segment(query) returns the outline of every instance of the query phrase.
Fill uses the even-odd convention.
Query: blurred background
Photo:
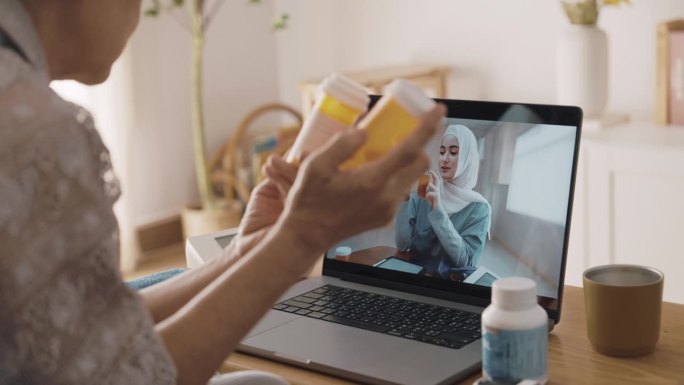
[[[214,20],[204,34],[202,97],[207,164],[215,154],[233,140],[229,150],[229,175],[244,179],[247,192],[257,180],[252,165],[261,145],[274,150],[287,126],[298,124],[295,115],[275,108],[259,114],[243,128],[244,135],[235,138],[241,122],[257,108],[276,102],[306,115],[316,81],[334,71],[355,75],[372,90],[396,73],[422,81],[432,96],[552,104],[560,99],[558,83],[563,79],[558,51],[574,25],[561,0],[472,1],[466,0],[262,0],[218,0],[219,6],[206,5]],[[671,262],[682,257],[677,237],[682,231],[677,219],[684,217],[684,205],[678,197],[684,189],[684,173],[675,165],[684,158],[684,138],[678,122],[657,120],[659,89],[658,29],[660,24],[684,17],[684,3],[680,0],[633,0],[628,4],[600,6],[600,17],[594,26],[606,34],[606,103],[585,127],[597,127],[583,138],[568,267],[568,283],[581,284],[582,269],[603,262],[639,262],[684,275],[684,268]],[[125,193],[117,208],[124,245],[123,270],[134,271],[160,248],[179,247],[183,239],[181,221],[185,208],[200,205],[193,142],[193,40],[186,8],[177,10],[164,9],[155,17],[145,16],[107,83],[90,89],[72,82],[55,82],[53,86],[61,95],[90,109],[109,148]],[[211,191],[239,202],[245,197],[239,186],[216,182]],[[684,289],[677,290],[666,281],[666,299],[684,302]],[[234,157],[245,140],[247,162]],[[638,234],[650,247],[630,243]],[[225,154],[217,154],[217,163],[226,166]],[[275,137],[273,145],[260,134]],[[145,3],[143,11],[155,4]]]

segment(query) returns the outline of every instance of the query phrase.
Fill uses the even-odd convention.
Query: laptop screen
[[[406,199],[399,207],[392,222],[383,227],[357,235],[337,244],[326,252],[325,273],[338,271],[489,298],[491,286],[498,278],[516,276],[528,277],[536,282],[540,304],[553,314],[560,307],[581,117],[579,109],[568,107],[444,100],[449,110],[444,127],[425,149],[432,163],[430,169],[406,194]]]

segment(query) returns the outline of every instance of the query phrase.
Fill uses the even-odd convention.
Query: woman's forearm
[[[262,242],[212,282],[177,312],[157,325],[157,329],[177,367],[178,375],[178,384],[204,384],[217,369],[221,363],[235,348],[239,342],[287,288],[295,282],[316,258],[316,253],[302,252],[303,247],[297,247],[283,231],[275,231]]]
[[[409,189],[411,182],[428,169],[429,161],[423,150],[436,131],[438,124],[445,115],[445,107],[440,105],[424,116],[420,127],[385,157],[353,170],[340,172],[340,165],[360,149],[366,139],[365,130],[352,129],[339,134],[310,156],[304,162],[285,203],[285,210],[267,236],[248,253],[215,279],[179,310],[158,324],[156,328],[176,366],[179,384],[204,384],[247,333],[284,292],[313,265],[323,250],[348,237],[385,224],[392,218],[403,191]]]
[[[195,296],[210,283],[218,277],[230,267],[238,258],[233,242],[225,251],[223,256],[209,261],[200,267],[189,270],[177,276],[165,281],[144,289],[139,293],[142,297],[147,308],[156,324],[162,321],[177,311]]]

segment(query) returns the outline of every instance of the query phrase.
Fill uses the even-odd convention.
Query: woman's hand
[[[340,134],[323,148],[311,155],[302,165],[286,202],[285,212],[278,223],[279,231],[287,232],[294,243],[305,255],[314,254],[312,258],[336,243],[358,233],[385,225],[393,218],[398,204],[404,199],[406,190],[429,167],[429,160],[423,149],[435,132],[445,113],[445,106],[439,105],[423,117],[421,126],[403,142],[383,158],[352,170],[340,171],[339,166],[359,149],[366,139],[365,131],[354,129]]]
[[[426,195],[426,199],[432,208],[433,209],[438,208],[441,204],[441,193],[439,181],[440,180],[438,176],[434,171],[431,170],[427,172],[430,176],[430,182],[428,185],[428,192]]]
[[[298,172],[298,167],[286,162],[281,156],[271,155],[262,169],[266,178],[254,189],[241,222],[235,244],[239,256],[243,255],[261,241],[278,219],[283,210],[285,200]]]
[[[254,189],[239,228],[238,234],[224,252],[225,258],[217,259],[182,275],[183,278],[169,280],[145,289],[141,293],[148,309],[157,324],[177,311],[223,272],[228,269],[239,259],[260,243],[277,221],[283,210],[284,201],[297,174],[298,167],[284,161],[281,157],[274,155],[269,158],[263,168],[266,179]]]
[[[255,234],[266,228],[277,218],[275,226],[246,255],[223,272],[182,307],[159,323],[156,328],[176,366],[178,374],[178,383],[204,384],[225,358],[286,289],[310,267],[323,251],[339,241],[357,233],[383,225],[391,220],[406,188],[429,167],[429,160],[423,149],[433,135],[446,109],[440,104],[422,119],[422,125],[407,139],[384,157],[354,170],[340,171],[339,166],[361,146],[365,139],[365,131],[353,129],[339,135],[304,161],[299,171],[292,170],[296,177],[286,199],[283,213],[279,202],[288,186],[285,180],[270,177],[252,199],[242,230],[245,235]]]

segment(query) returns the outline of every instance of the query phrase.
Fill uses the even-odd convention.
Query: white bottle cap
[[[352,250],[350,247],[346,246],[339,246],[341,247],[337,247],[335,251],[336,256],[350,256],[352,252]]]
[[[495,281],[492,287],[492,304],[504,310],[522,310],[530,308],[537,304],[536,289],[536,283],[531,279],[520,277],[510,277],[508,278],[502,278]]]
[[[385,93],[390,95],[406,109],[412,115],[416,117],[420,117],[432,109],[436,103],[430,98],[418,87],[406,80],[402,79],[396,79],[385,88]]]
[[[333,97],[341,102],[358,111],[363,112],[367,110],[370,99],[365,89],[359,84],[337,73],[334,73],[324,79],[319,88],[319,92],[327,94]]]

